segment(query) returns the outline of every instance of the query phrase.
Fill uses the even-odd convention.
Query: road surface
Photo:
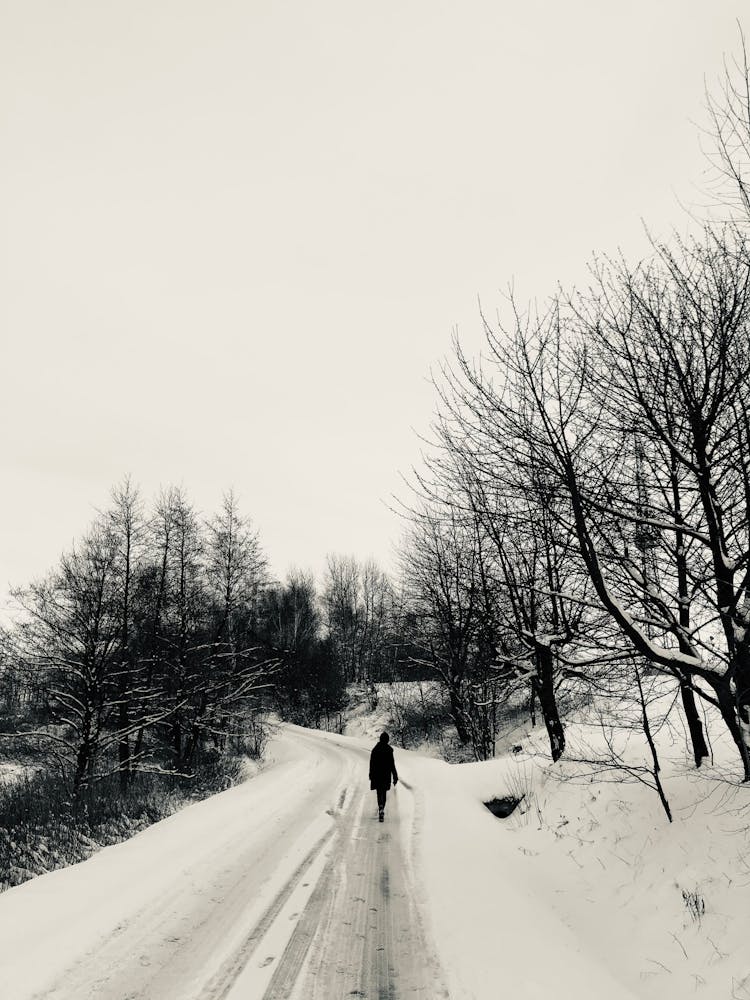
[[[0,901],[0,917],[17,892],[14,927],[4,927],[0,953],[0,995],[8,1000],[334,1000],[345,997],[390,1000],[447,997],[438,963],[419,918],[413,860],[416,813],[408,776],[389,797],[385,823],[378,823],[375,797],[367,783],[367,751],[348,742],[287,726],[271,751],[277,760],[247,783],[182,811],[126,843],[103,851],[87,862],[9,891]]]

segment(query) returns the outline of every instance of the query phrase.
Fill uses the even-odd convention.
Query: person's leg
[[[385,788],[378,788],[378,795],[379,820],[383,823],[384,817],[384,810],[386,801],[387,791]]]

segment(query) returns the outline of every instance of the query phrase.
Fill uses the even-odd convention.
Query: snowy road
[[[0,995],[5,1000],[85,1000],[287,1000],[351,998],[447,997],[432,949],[424,937],[414,900],[412,855],[414,811],[410,790],[402,785],[389,798],[386,823],[377,823],[374,796],[368,789],[366,749],[289,726],[271,749],[275,762],[249,782],[182,811],[127,842],[99,853],[86,863],[39,878],[0,896]]]

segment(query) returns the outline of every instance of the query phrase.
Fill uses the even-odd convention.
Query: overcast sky
[[[2,0],[0,31],[0,315],[2,319],[0,585],[20,584],[45,571],[86,527],[116,481],[129,472],[148,498],[162,485],[181,482],[206,514],[218,508],[222,492],[233,486],[256,526],[277,575],[293,564],[320,571],[330,550],[388,561],[400,526],[385,504],[419,454],[418,432],[427,430],[434,402],[428,371],[448,352],[454,326],[473,352],[481,343],[477,301],[492,313],[512,280],[522,296],[545,296],[557,283],[580,280],[593,250],[644,252],[643,218],[659,233],[686,222],[678,201],[695,199],[704,169],[696,124],[704,120],[704,80],[716,81],[725,54],[736,51],[742,3],[725,0],[499,0],[366,3],[355,0]]]

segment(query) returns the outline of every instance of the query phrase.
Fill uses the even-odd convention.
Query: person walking
[[[395,764],[393,750],[389,743],[389,736],[387,732],[383,732],[380,736],[379,741],[373,749],[370,756],[369,776],[371,789],[376,791],[380,822],[384,822],[384,815],[387,793],[391,786],[391,777],[395,788],[398,781],[398,776]]]

